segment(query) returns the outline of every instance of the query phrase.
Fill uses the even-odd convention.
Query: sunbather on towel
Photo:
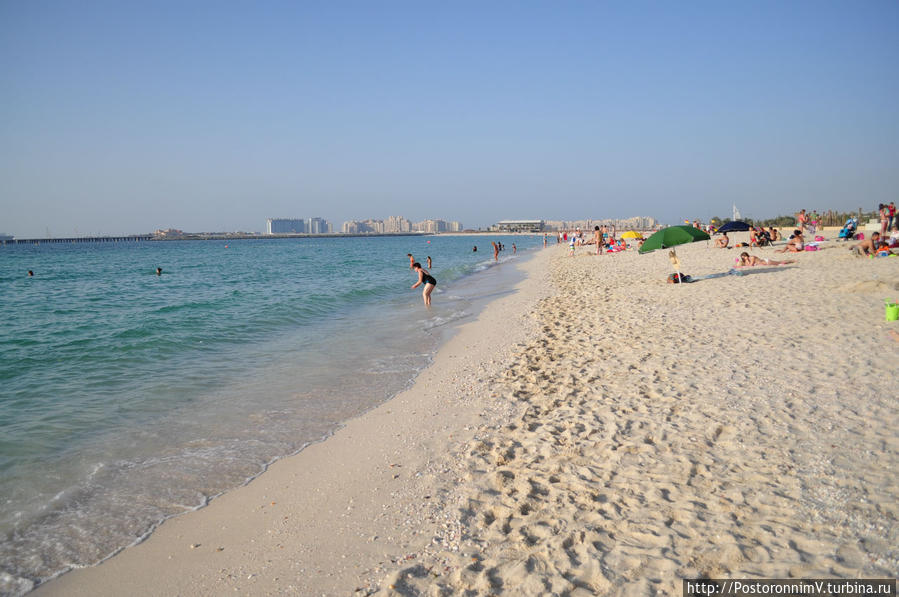
[[[740,256],[740,261],[738,265],[739,267],[765,265],[773,265],[775,266],[796,263],[796,260],[787,260],[781,261],[770,259],[761,258],[749,255],[747,252],[742,252]]]

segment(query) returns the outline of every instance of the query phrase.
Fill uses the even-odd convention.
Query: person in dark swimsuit
[[[416,262],[412,264],[412,269],[418,273],[419,279],[411,288],[414,289],[423,284],[424,286],[422,294],[425,306],[430,306],[431,302],[430,296],[433,290],[436,286],[437,281],[427,270],[423,269],[420,263]]]

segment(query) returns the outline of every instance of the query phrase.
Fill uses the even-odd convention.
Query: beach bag
[[[805,251],[817,251],[818,249],[818,247],[813,245],[809,245],[805,247]]]
[[[855,237],[856,240],[864,240],[865,236],[864,237],[864,233],[857,233]]]
[[[668,275],[667,279],[667,283],[689,283],[691,280],[691,276],[684,274],[680,274],[680,279],[678,279],[678,274],[673,273]]]

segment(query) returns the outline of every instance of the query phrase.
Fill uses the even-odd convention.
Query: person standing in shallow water
[[[409,257],[410,263],[410,269],[413,269],[413,266],[415,262],[414,259],[413,255],[410,253],[406,255]]]
[[[431,269],[432,265],[432,258],[429,256],[427,256],[427,266],[429,270]]]
[[[410,288],[414,289],[423,284],[424,286],[422,295],[425,306],[431,306],[431,294],[436,285],[437,281],[429,272],[422,268],[420,263],[416,262],[412,264],[412,269],[417,272],[419,277],[418,281]]]

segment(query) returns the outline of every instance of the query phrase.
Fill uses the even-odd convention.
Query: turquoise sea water
[[[343,421],[368,410],[403,389],[430,360],[447,325],[472,316],[479,303],[508,290],[513,241],[522,253],[543,244],[541,237],[494,237],[508,245],[495,268],[487,237],[398,237],[75,244],[0,247],[0,522],[0,594],[16,594],[71,567],[90,565],[141,539],[165,518],[204,505],[209,499],[254,477],[273,461],[327,436]],[[409,290],[416,277],[408,268],[408,251],[422,262],[431,254],[438,284],[430,311],[423,307],[420,290]]]

